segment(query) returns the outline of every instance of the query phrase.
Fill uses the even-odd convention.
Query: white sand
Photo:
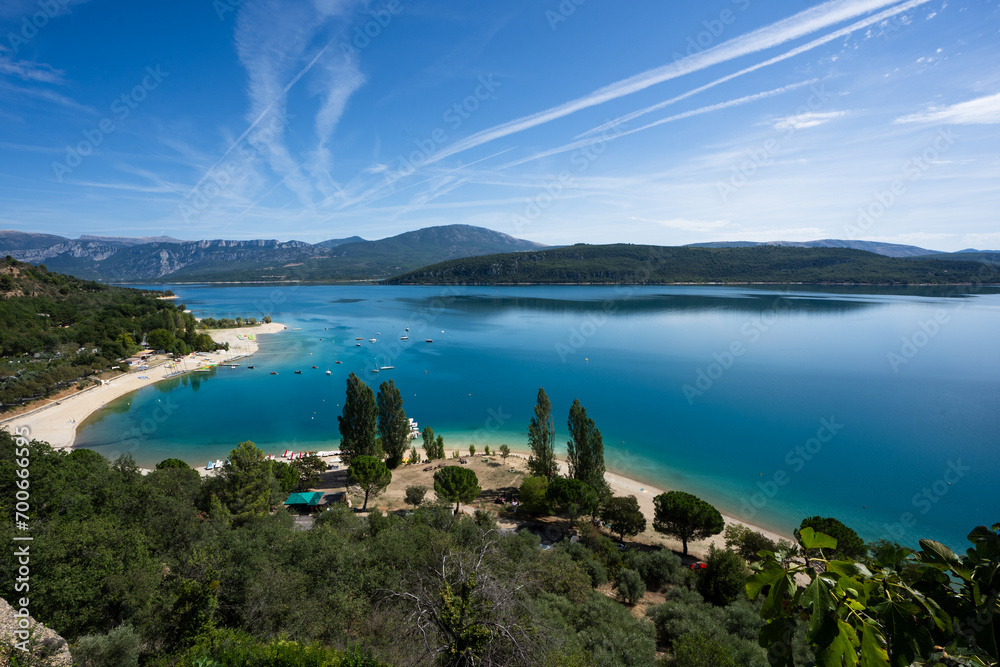
[[[187,356],[174,367],[170,367],[167,361],[161,360],[145,370],[131,370],[100,385],[57,401],[51,401],[37,409],[1,422],[0,426],[37,440],[44,441],[57,448],[68,448],[73,445],[78,425],[88,416],[115,399],[164,379],[166,375],[181,371],[191,371],[202,365],[202,359],[210,359],[216,363],[240,354],[251,354],[257,351],[259,343],[244,338],[250,334],[257,336],[276,333],[286,328],[277,322],[258,326],[206,331],[217,343],[230,343],[230,350],[211,353],[198,353]],[[22,430],[27,428],[27,434]]]

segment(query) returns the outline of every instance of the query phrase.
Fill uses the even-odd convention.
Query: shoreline
[[[54,401],[25,413],[0,421],[0,426],[11,430],[28,428],[28,438],[47,442],[53,447],[59,449],[69,449],[73,447],[77,427],[88,417],[112,401],[128,394],[166,379],[190,372],[202,365],[202,359],[208,358],[215,363],[238,356],[247,356],[256,352],[260,347],[256,340],[240,339],[239,336],[273,334],[284,330],[285,326],[279,323],[272,323],[254,326],[225,329],[205,330],[219,344],[230,343],[230,350],[210,353],[193,353],[185,357],[173,367],[168,360],[162,360],[144,370],[131,370],[91,388],[65,398]]]

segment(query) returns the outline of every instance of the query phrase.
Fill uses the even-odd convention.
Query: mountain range
[[[0,256],[9,255],[21,261],[45,265],[52,270],[82,278],[110,282],[227,282],[377,280],[386,279],[451,260],[541,250],[547,246],[479,227],[457,224],[421,229],[378,240],[367,240],[357,235],[313,244],[298,241],[258,240],[209,240],[187,241],[165,236],[135,238],[87,235],[74,239],[53,235],[0,230]],[[717,249],[763,247],[812,248],[860,250],[892,258],[1000,262],[998,251],[963,250],[952,254],[912,246],[860,240],[824,239],[804,242],[754,242],[746,241],[695,243],[680,248]]]
[[[167,237],[130,238],[89,236],[72,239],[59,236],[0,230],[0,254],[81,278],[113,282],[138,282],[285,281],[290,280],[319,281],[385,278],[426,265],[455,258],[543,248],[543,245],[483,228],[466,225],[449,225],[422,229],[379,240],[370,241],[357,236],[312,244],[298,241],[256,240],[214,240],[184,241]]]

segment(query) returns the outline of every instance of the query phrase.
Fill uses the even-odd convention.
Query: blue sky
[[[469,223],[549,244],[621,242],[675,244],[716,240],[874,239],[946,250],[1000,247],[1000,6],[995,0],[834,0],[825,3],[712,0],[705,2],[533,0],[503,2],[206,0],[148,4],[113,0],[5,0],[0,16],[0,227],[72,236],[87,234],[316,241],[358,235],[371,239],[438,224]]]

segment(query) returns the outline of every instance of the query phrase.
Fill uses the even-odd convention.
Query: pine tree
[[[377,409],[375,396],[371,389],[352,372],[347,381],[346,397],[342,414],[338,419],[341,441],[342,460],[349,466],[352,458],[358,456],[373,456],[381,460],[384,454],[377,439]]]
[[[404,410],[401,395],[393,380],[381,383],[377,399],[377,419],[378,431],[382,446],[387,456],[386,464],[391,470],[397,467],[403,462],[403,457],[409,446],[409,424]]]
[[[423,443],[423,448],[429,461],[432,461],[439,458],[433,430],[431,427],[425,427],[422,433]]]
[[[568,426],[572,440],[567,443],[570,477],[586,482],[600,492],[608,487],[604,479],[605,472],[604,451],[602,437],[593,420],[587,417],[586,411],[580,403],[578,399],[574,399],[569,415]]]
[[[555,477],[557,472],[557,466],[554,453],[554,443],[555,439],[554,420],[551,413],[551,403],[543,388],[539,388],[536,405],[534,409],[535,415],[531,420],[528,429],[528,439],[532,454],[529,458],[528,465],[532,475],[551,479]]]

